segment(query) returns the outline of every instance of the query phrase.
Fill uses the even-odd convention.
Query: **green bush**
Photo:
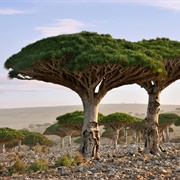
[[[73,156],[72,163],[73,166],[76,166],[83,162],[83,156],[80,154],[78,155]]]
[[[16,160],[14,164],[10,167],[9,166],[9,170],[10,174],[17,173],[21,173],[19,174],[23,173],[26,173],[28,169],[28,166],[24,163],[18,158],[16,158]]]
[[[49,164],[47,160],[41,159],[37,159],[36,161],[32,163],[29,167],[29,171],[34,171],[35,172],[39,171],[43,171],[47,169],[48,168],[48,164]]]
[[[68,155],[66,155],[62,157],[59,157],[56,163],[56,166],[70,166],[72,163]]]
[[[79,154],[80,155],[77,155],[70,157],[67,155],[62,156],[64,157],[59,157],[56,163],[56,165],[57,167],[62,166],[76,166],[83,162],[83,156]]]

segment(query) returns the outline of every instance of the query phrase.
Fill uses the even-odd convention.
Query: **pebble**
[[[170,180],[180,180],[180,144],[173,144],[173,145],[169,143],[164,145],[163,149],[167,150],[163,152],[163,156],[153,155],[149,154],[143,155],[139,151],[143,146],[143,144],[133,145],[119,145],[117,149],[115,149],[111,146],[101,146],[101,158],[97,160],[86,159],[86,161],[78,166],[62,166],[55,169],[49,169],[44,172],[40,172],[27,174],[23,174],[23,175],[15,173],[10,176],[8,171],[8,167],[12,165],[14,161],[15,154],[11,153],[12,154],[5,153],[3,158],[0,161],[0,179],[5,180],[9,179],[16,180],[32,180],[36,179],[55,180],[84,180],[89,179],[96,180],[131,180],[135,179],[140,180],[161,180],[165,179]],[[27,156],[23,154],[21,158],[26,164],[30,164],[36,160],[40,158],[47,159],[50,165],[55,164],[56,160],[60,157],[67,154],[71,157],[78,154],[78,147],[68,147],[61,151],[52,151],[46,154],[37,154],[33,151],[26,152]]]

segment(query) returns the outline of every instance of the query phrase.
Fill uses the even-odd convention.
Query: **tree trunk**
[[[114,146],[116,150],[118,142],[119,136],[119,131],[121,130],[117,129],[114,131]]]
[[[69,142],[68,146],[71,146],[72,143],[71,138],[72,134],[67,136],[69,137],[68,138]]]
[[[140,131],[136,131],[137,142],[140,143],[141,139],[141,132]]]
[[[169,143],[169,126],[167,126],[166,131],[166,143]]]
[[[6,144],[0,144],[0,153],[4,153],[3,154],[6,152],[5,145]]]
[[[132,130],[132,143],[135,144],[136,144],[136,132],[133,128]]]
[[[149,99],[147,111],[147,116],[145,119],[145,130],[144,134],[145,138],[145,148],[144,153],[149,153],[156,154],[161,152],[160,148],[159,147],[159,134],[158,130],[159,126],[158,123],[158,119],[160,108],[160,102],[159,98],[160,96],[160,92],[154,88],[153,88],[151,92],[148,92],[149,96]]]
[[[82,99],[83,103],[84,111],[84,121],[82,133],[82,141],[81,145],[80,150],[84,157],[88,157],[99,158],[100,142],[100,136],[98,122],[98,107],[99,103],[95,102],[93,97],[90,99],[86,98]]]
[[[61,146],[60,146],[62,150],[64,147],[64,137],[61,137]]]
[[[127,129],[125,128],[123,128],[124,136],[124,143],[127,144]]]

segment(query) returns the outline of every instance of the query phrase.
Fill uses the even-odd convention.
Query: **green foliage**
[[[73,129],[73,125],[80,125],[81,128],[83,126],[84,118],[84,112],[82,111],[73,111],[75,112],[67,113],[56,118],[56,119],[60,125],[68,126],[67,125],[69,124]],[[103,116],[104,118],[104,115],[100,113],[98,113],[98,120],[100,120]]]
[[[58,122],[58,123],[63,125],[68,123],[77,124],[81,124],[82,126],[84,119],[84,115],[83,111],[73,111],[75,112],[67,113],[56,118],[56,119]]]
[[[37,145],[46,146],[50,147],[56,144],[56,143],[48,139],[47,137],[40,133],[36,132],[31,132],[25,129],[21,130],[18,131],[22,133],[24,138],[21,143],[22,144],[26,145],[32,148],[33,147]],[[18,145],[18,143],[16,142],[8,142],[6,145],[7,148],[12,148]]]
[[[75,72],[83,71],[91,67],[96,65],[113,64],[118,64],[123,67],[140,65],[141,66],[148,66],[154,70],[158,70],[158,68],[162,68],[163,64],[159,61],[161,58],[156,51],[156,49],[150,50],[145,49],[145,47],[142,47],[141,43],[137,44],[125,40],[117,39],[113,39],[110,35],[102,34],[98,34],[94,32],[90,32],[82,31],[84,32],[73,34],[67,34],[46,38],[29,45],[23,48],[19,53],[15,54],[8,59],[7,60],[4,65],[6,69],[14,69],[8,73],[11,78],[18,77],[18,72],[22,72],[27,70],[36,66],[36,63],[45,61],[58,62],[59,66],[59,69],[65,69],[69,71],[77,71]]]
[[[148,49],[149,50],[153,50],[151,51],[156,52],[156,54],[158,54],[164,59],[180,58],[180,42],[171,40],[167,38],[155,38],[157,39],[143,40],[137,43],[140,45]]]
[[[29,166],[28,170],[31,171],[37,172],[38,171],[43,171],[47,169],[49,164],[48,160],[44,159],[36,159],[35,162],[34,162]]]
[[[100,124],[112,123],[116,122],[117,123],[128,123],[133,122],[137,119],[136,118],[130,115],[129,114],[116,112],[117,113],[113,113],[106,116],[100,119]]]
[[[75,155],[71,157],[69,155],[65,155],[61,157],[59,157],[56,163],[57,168],[58,167],[61,166],[76,166],[83,162],[83,156],[79,154],[77,155]]]
[[[27,133],[23,141],[22,140],[22,144],[24,144],[31,147],[36,146],[37,144],[46,146],[50,146],[48,147],[55,145],[55,143],[47,138],[47,137],[40,133],[36,132],[31,132]]]
[[[104,131],[105,130],[102,134],[101,137],[103,137],[107,138],[112,139],[114,135],[114,130],[112,128],[104,127]],[[123,129],[119,131],[119,136],[123,136]]]
[[[135,121],[131,123],[129,124],[131,125],[129,125],[131,129],[138,130],[143,130],[145,125],[145,123],[144,119],[143,119],[136,117],[135,116]]]
[[[72,163],[69,156],[67,155],[64,156],[59,158],[58,159],[56,163],[57,166],[70,166]]]
[[[159,125],[168,124],[173,124],[177,125],[178,123],[179,121],[180,123],[180,116],[176,115],[178,114],[170,113],[162,113],[164,114],[159,114]]]
[[[61,125],[57,123],[56,123],[52,125],[47,128],[46,129],[44,133],[42,134],[47,135],[56,135],[62,137],[64,137],[68,134],[63,130],[66,128]]]
[[[27,172],[28,171],[28,167],[27,164],[24,163],[17,157],[14,163],[10,168],[9,166],[9,170],[10,174],[17,173],[18,173],[22,174]]]
[[[25,137],[24,136],[20,131],[13,129],[5,127],[6,128],[0,128],[0,143],[5,143],[17,141],[21,140]]]

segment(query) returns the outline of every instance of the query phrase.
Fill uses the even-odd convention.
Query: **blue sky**
[[[53,0],[0,0],[0,86],[0,108],[32,107],[43,106],[48,106],[71,105],[81,104],[80,98],[72,91],[64,87],[57,85],[35,81],[8,80],[7,75],[7,71],[3,67],[7,58],[21,50],[25,46],[38,40],[46,37],[60,34],[80,32],[84,30],[110,34],[115,38],[120,38],[132,41],[138,41],[144,39],[149,39],[159,37],[166,37],[175,40],[180,41],[180,1],[166,0],[161,1],[159,0],[130,0],[132,1],[124,0],[106,0],[73,0],[69,1]],[[141,103],[146,104],[148,100],[147,94],[145,90],[136,85],[130,85],[117,88],[109,92],[100,103]],[[180,79],[164,90],[161,96],[161,104],[175,104],[180,105]]]

